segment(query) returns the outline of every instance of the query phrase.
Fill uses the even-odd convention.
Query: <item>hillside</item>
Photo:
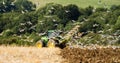
[[[84,44],[89,44],[94,43],[92,44],[106,45],[110,44],[112,45],[116,45],[120,44],[120,5],[117,5],[120,2],[117,0],[112,1],[102,0],[103,1],[99,2],[99,5],[98,5],[98,1],[95,0],[89,1],[76,0],[72,1],[67,0],[63,1],[59,0],[33,0],[35,1],[31,0],[32,1],[35,3],[36,1],[36,5],[27,0],[16,0],[13,4],[12,0],[9,1],[11,2],[5,1],[0,1],[0,3],[2,6],[0,8],[1,12],[0,10],[0,45],[10,45],[27,46],[25,45],[33,46],[44,34],[45,36],[46,31],[53,30],[58,30],[62,31],[64,35],[72,29],[76,24],[80,25],[79,33],[81,33],[81,32],[85,34],[84,37],[80,38],[77,39],[76,42]],[[109,3],[107,4],[111,7],[109,9],[102,6],[101,8],[97,8],[93,7],[93,6],[100,7],[104,2]],[[37,8],[39,7],[39,3],[42,8],[39,8],[40,9],[36,10],[36,6],[37,4]],[[44,5],[47,3],[49,3],[50,4]],[[54,3],[50,3],[51,2],[55,2]],[[54,4],[56,3],[60,3],[58,4]],[[88,5],[92,5],[92,6],[88,6]],[[116,5],[112,5],[115,4],[117,4]],[[86,8],[81,8],[84,7]],[[70,5],[67,5],[68,4]],[[67,6],[64,6],[65,5]],[[113,6],[110,6],[111,5]],[[42,7],[43,6],[45,7]],[[92,38],[94,39],[91,39]]]
[[[89,0],[63,0],[65,1],[61,0],[29,0],[36,4],[38,8],[43,6],[47,3],[51,3],[51,2],[64,5],[73,4],[75,4],[80,7],[84,8],[89,6],[90,5],[96,7],[106,7],[104,6],[109,7],[111,7],[109,6],[116,4],[114,5],[119,5],[120,3],[120,1],[118,0],[100,0],[102,1],[98,0],[91,0],[93,1]]]

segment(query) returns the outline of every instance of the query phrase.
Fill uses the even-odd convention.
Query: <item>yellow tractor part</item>
[[[42,48],[43,44],[41,40],[37,42],[36,45],[37,48]]]
[[[53,39],[49,39],[48,44],[47,42],[47,47],[50,48],[54,48],[55,46],[55,41]]]

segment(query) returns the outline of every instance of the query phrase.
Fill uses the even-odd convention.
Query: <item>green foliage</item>
[[[68,31],[72,29],[74,27],[73,22],[70,21],[70,23],[69,21],[64,29],[64,31]]]
[[[15,9],[15,6],[13,2],[15,1],[13,0],[1,0],[0,3],[0,13],[9,12]]]
[[[27,0],[18,0],[15,2],[16,10],[22,12],[20,11],[26,12],[35,10],[36,6],[36,5],[31,2]]]
[[[63,6],[59,4],[49,3],[47,4],[45,4],[47,5],[37,10],[36,14],[39,15],[56,15],[63,7]]]
[[[113,31],[117,32],[120,28],[120,16],[120,11],[119,6],[111,7],[112,8],[108,10],[107,8],[95,8],[91,6],[84,8],[78,8],[78,6],[71,4],[64,6],[63,6],[59,4],[50,3],[41,8],[37,10],[35,10],[36,6],[31,2],[27,0],[4,0],[2,1],[0,1],[0,40],[1,40],[0,44],[10,44],[23,45],[32,45],[41,38],[40,34],[45,32],[49,30],[57,30],[68,31],[72,28],[73,28],[76,23],[80,23],[80,31],[82,32],[86,32],[90,31],[95,33],[97,34],[90,34],[86,36],[87,38],[88,39],[89,39],[88,36],[92,37],[94,38],[89,41],[88,41],[85,39],[84,38],[80,40],[86,43],[94,43],[94,45],[97,41],[96,40],[100,41],[101,43],[98,44],[102,44],[102,43],[106,44],[105,40],[106,41],[110,39],[102,38],[105,41],[102,41],[98,38],[101,38],[101,35],[97,35],[98,32],[102,30],[104,34],[113,34],[112,30]],[[4,3],[2,2],[4,1]]]
[[[56,16],[51,16],[47,17],[42,18],[44,19],[39,20],[37,25],[36,30],[38,32],[44,32],[48,30],[53,29],[53,30],[57,29],[59,25],[61,22],[61,20]]]
[[[96,31],[102,30],[105,24],[105,20],[100,18],[104,17],[102,15],[102,13],[98,12],[100,13],[97,12],[93,14],[88,18],[90,19],[86,19],[88,20],[84,22],[81,26],[81,27],[80,31],[84,32],[89,31],[98,32]]]
[[[62,19],[69,20],[77,20],[80,14],[78,7],[75,5],[71,4],[67,6],[62,7],[64,8],[62,9],[58,12],[58,17]]]
[[[112,5],[110,8],[112,11],[120,9],[120,5]]]
[[[16,21],[16,24],[14,25],[16,25],[13,29],[15,33],[19,34],[20,32],[20,34],[31,33],[35,31],[36,23],[37,25],[38,16],[35,15],[33,11],[32,13],[29,13],[23,14],[20,16],[18,21]]]
[[[79,16],[81,15],[79,11],[79,8],[75,5],[71,4],[67,6],[65,6],[62,8],[57,12],[57,15],[61,20],[62,18],[61,22],[63,25],[63,27],[65,27],[67,23],[71,20],[78,20]]]
[[[36,6],[37,5],[35,5],[31,2],[27,0],[4,0],[0,1],[0,13],[12,12],[10,11],[14,12],[12,11],[17,11],[22,12],[20,11],[25,12],[26,12],[35,10]]]
[[[114,29],[115,30],[120,30],[120,17],[119,15],[118,19],[115,24]]]
[[[87,20],[88,16],[84,15],[80,16],[79,15],[78,22],[84,22],[86,18]]]
[[[10,38],[5,37],[7,38],[2,38],[0,42],[0,45],[4,44],[5,45],[9,45],[13,43],[16,43],[17,42],[17,38],[13,37],[12,38],[8,37]]]
[[[84,14],[88,16],[90,16],[93,12],[93,7],[91,6],[85,8],[85,13]]]
[[[112,12],[109,13],[105,16],[106,22],[112,25],[114,25],[115,24],[118,17],[117,15]]]
[[[94,33],[90,33],[85,36],[79,39],[81,40],[79,40],[81,44],[82,43],[85,45],[95,44],[102,45],[118,45],[119,44],[119,40],[115,40],[119,38],[118,37],[114,37],[110,35],[106,34],[108,35],[103,34],[105,35],[101,34]]]
[[[11,36],[15,33],[14,32],[8,29],[9,30],[5,30],[3,33],[3,35],[4,37]]]

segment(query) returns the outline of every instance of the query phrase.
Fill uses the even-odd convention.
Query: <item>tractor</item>
[[[62,37],[60,34],[62,33],[62,31],[54,30],[49,30],[41,37],[41,41],[40,39],[36,44],[37,47],[39,48],[43,47],[47,47],[51,48],[57,46],[58,46],[59,42],[60,39],[61,41]]]
[[[72,37],[76,34],[78,33],[80,25],[79,27],[79,25],[75,25],[77,26],[73,27],[72,31],[71,29],[67,34],[63,34],[65,35],[63,36],[61,31],[54,30],[50,30],[46,32],[46,35],[41,37],[41,40],[37,41],[36,46],[39,48],[45,47],[52,48],[57,46],[58,47],[62,48],[66,47],[67,43],[71,41],[69,41],[71,38]]]

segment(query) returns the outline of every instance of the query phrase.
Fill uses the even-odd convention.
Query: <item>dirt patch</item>
[[[74,48],[66,47],[68,48],[64,48],[61,53],[62,57],[68,60],[69,63],[120,63],[120,48],[114,48],[116,49],[110,48],[98,48],[94,49],[80,48]]]

